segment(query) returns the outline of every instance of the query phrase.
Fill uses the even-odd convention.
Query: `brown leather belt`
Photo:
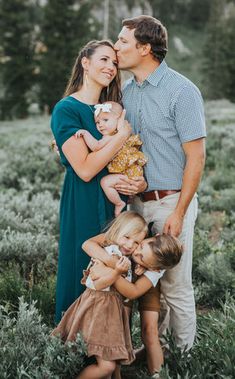
[[[151,201],[152,200],[158,200],[164,198],[164,197],[181,191],[180,189],[176,190],[157,190],[153,191],[145,192],[138,194],[138,195],[143,202]]]

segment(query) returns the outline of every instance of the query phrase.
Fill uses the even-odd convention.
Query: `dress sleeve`
[[[184,87],[178,95],[174,105],[175,124],[181,143],[192,141],[196,139],[201,138],[206,136],[205,120],[203,102],[200,92],[197,88],[192,85],[187,85],[189,86]]]
[[[54,109],[52,116],[51,124],[51,128],[55,138],[57,144],[59,148],[62,148],[62,145],[81,128],[81,123],[79,119],[79,114],[75,113],[72,107],[69,107],[68,104],[59,104],[58,102],[58,106]]]

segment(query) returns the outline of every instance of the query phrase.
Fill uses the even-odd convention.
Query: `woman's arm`
[[[97,236],[93,237],[88,240],[87,240],[82,244],[82,248],[90,257],[98,259],[103,262],[106,266],[113,268],[115,268],[117,262],[119,258],[116,256],[110,256],[107,252],[101,245],[104,241],[105,235],[104,233]]]
[[[62,146],[62,150],[64,154],[76,173],[80,178],[86,182],[88,182],[103,169],[120,149],[124,143],[131,133],[131,128],[128,122],[124,120],[125,113],[124,111],[120,118],[119,122],[122,126],[114,136],[110,142],[100,150],[95,152],[89,152],[89,151],[83,139],[77,139],[73,136],[66,140]]]

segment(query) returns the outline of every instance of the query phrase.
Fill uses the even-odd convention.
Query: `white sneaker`
[[[160,376],[158,372],[154,373],[151,377],[153,379],[160,379]]]

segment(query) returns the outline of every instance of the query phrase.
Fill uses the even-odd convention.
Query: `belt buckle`
[[[156,199],[157,201],[160,200],[159,194],[157,189],[156,191],[155,189],[154,194],[155,192]]]

